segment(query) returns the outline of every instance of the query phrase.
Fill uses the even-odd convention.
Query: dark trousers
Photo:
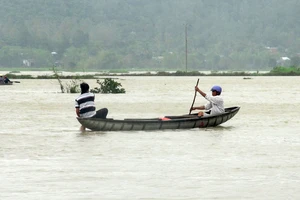
[[[105,119],[108,113],[108,109],[107,108],[103,108],[101,109],[96,111],[96,114],[91,118],[104,118]]]

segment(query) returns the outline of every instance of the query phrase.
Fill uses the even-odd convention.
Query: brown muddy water
[[[255,77],[246,81],[241,77],[200,77],[199,87],[208,93],[212,85],[217,84],[223,86],[223,95],[226,107],[241,106],[239,113],[229,121],[217,127],[202,129],[156,131],[118,132],[79,132],[80,125],[75,117],[74,100],[79,94],[71,94],[61,93],[57,80],[23,80],[11,86],[1,86],[0,151],[0,199],[74,200],[107,199],[130,200],[137,199],[150,200],[249,199],[300,199],[300,193],[300,81],[299,77]],[[96,108],[106,107],[110,110],[108,116],[116,119],[144,117],[155,117],[188,113],[194,96],[194,87],[198,77],[125,77],[117,79],[126,90],[126,94],[96,94]],[[207,101],[198,94],[195,105],[201,105]],[[96,80],[85,80],[93,87],[97,87]]]

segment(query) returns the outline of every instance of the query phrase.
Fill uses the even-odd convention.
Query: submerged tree
[[[60,74],[59,76],[58,72],[54,66],[52,69],[54,74],[52,75],[58,80],[60,87],[62,93],[68,92],[66,93],[78,93],[80,92],[80,88],[79,85],[80,79],[72,79],[69,83],[63,84],[60,78]]]
[[[73,79],[68,83],[66,83],[66,87],[67,93],[80,93],[80,84],[81,80],[77,79]]]
[[[97,83],[101,86],[99,87],[95,87],[95,88],[90,90],[90,92],[95,93],[125,93],[125,89],[123,88],[122,87],[121,83],[119,83],[115,81],[111,78],[105,78],[103,82],[102,82],[99,80],[97,80]],[[79,93],[80,91],[80,82],[83,82],[78,78],[80,77],[77,77],[64,85],[61,80],[61,78],[55,67],[52,68],[53,72],[53,77],[54,77],[58,80],[60,87],[62,93],[66,93],[64,92],[71,93]]]
[[[57,70],[56,69],[54,65],[52,68],[54,74],[53,75],[58,81],[60,86],[61,92],[64,93],[65,91],[64,85],[63,85]]]

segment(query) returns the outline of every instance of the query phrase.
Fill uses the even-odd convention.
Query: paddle
[[[20,81],[12,81],[10,82],[16,83],[20,83]]]
[[[196,89],[195,91],[194,98],[192,104],[190,108],[189,114],[191,114],[192,108],[194,104],[196,97],[197,93]],[[196,85],[197,86],[198,86],[199,80],[198,78]]]

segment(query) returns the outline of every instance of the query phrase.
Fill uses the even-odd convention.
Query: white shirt
[[[208,110],[212,111],[211,112],[209,115],[214,115],[222,113],[226,112],[225,111],[224,106],[224,102],[222,97],[220,95],[214,96],[212,96],[206,95],[205,98],[206,99],[210,102],[209,103],[205,105],[205,109]]]

